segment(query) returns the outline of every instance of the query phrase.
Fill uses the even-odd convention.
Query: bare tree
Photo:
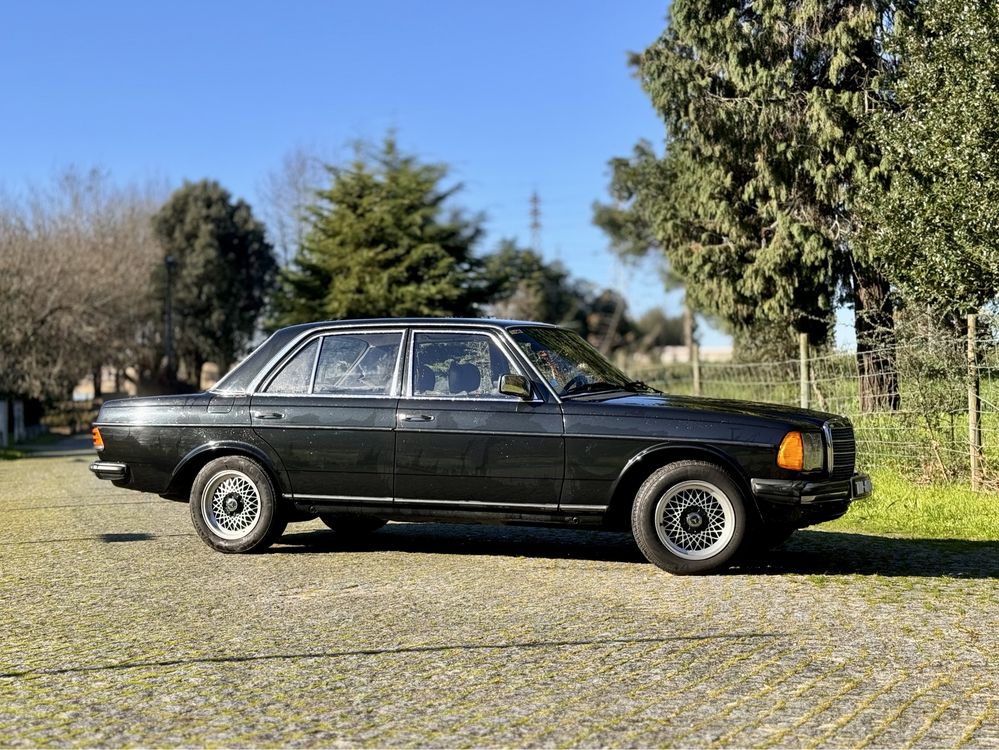
[[[152,236],[150,218],[164,192],[158,185],[115,187],[107,173],[95,168],[85,172],[68,168],[46,187],[33,186],[18,196],[0,195],[0,392],[37,397],[67,395],[76,381],[106,364],[118,366],[140,365],[151,356],[158,333],[158,304],[149,293],[151,272],[162,256]]]
[[[309,227],[308,206],[315,202],[315,192],[322,187],[327,177],[324,164],[328,161],[321,156],[316,149],[299,146],[288,152],[283,158],[279,167],[267,173],[258,189],[260,213],[266,225],[270,240],[277,251],[278,262],[286,268],[294,258]]]

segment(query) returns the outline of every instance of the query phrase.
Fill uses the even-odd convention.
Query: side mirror
[[[515,374],[505,374],[500,377],[499,382],[499,392],[506,395],[516,396],[522,399],[526,400],[531,398],[531,386],[527,378],[521,375]]]

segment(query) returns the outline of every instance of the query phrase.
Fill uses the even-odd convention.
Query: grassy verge
[[[889,469],[871,471],[875,489],[872,498],[854,503],[847,514],[838,520],[825,524],[823,528],[917,538],[950,539],[977,541],[999,540],[999,493],[990,492],[974,493],[965,485],[940,483],[922,486],[915,484],[897,472]]]
[[[9,460],[16,460],[22,458],[29,452],[21,449],[27,446],[42,446],[54,443],[65,438],[66,434],[51,432],[46,432],[36,437],[29,441],[17,444],[17,447],[0,447],[0,461]]]

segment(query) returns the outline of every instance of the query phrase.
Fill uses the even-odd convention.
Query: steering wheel
[[[570,379],[560,391],[559,396],[567,394],[576,388],[586,384],[587,380],[585,376],[581,374],[579,374]]]

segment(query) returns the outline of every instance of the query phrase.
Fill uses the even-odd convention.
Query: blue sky
[[[447,162],[465,187],[458,201],[471,211],[487,213],[486,251],[505,236],[530,241],[529,196],[536,189],[541,197],[543,250],[548,259],[560,258],[576,276],[625,289],[634,314],[658,304],[677,314],[678,294],[666,295],[652,266],[617,272],[603,235],[590,224],[592,201],[606,198],[607,160],[628,153],[639,137],[662,143],[663,128],[626,64],[627,51],[644,49],[664,29],[667,4],[658,0],[523,2],[285,2],[51,2],[7,3],[0,13],[0,91],[4,92],[0,126],[0,186],[13,191],[32,181],[42,182],[67,165],[106,167],[117,180],[216,178],[235,194],[256,204],[263,179],[291,149],[304,145],[337,159],[349,155],[348,143],[359,138],[378,139],[393,128],[403,148],[428,160]],[[720,343],[725,337],[708,332],[704,344]]]

